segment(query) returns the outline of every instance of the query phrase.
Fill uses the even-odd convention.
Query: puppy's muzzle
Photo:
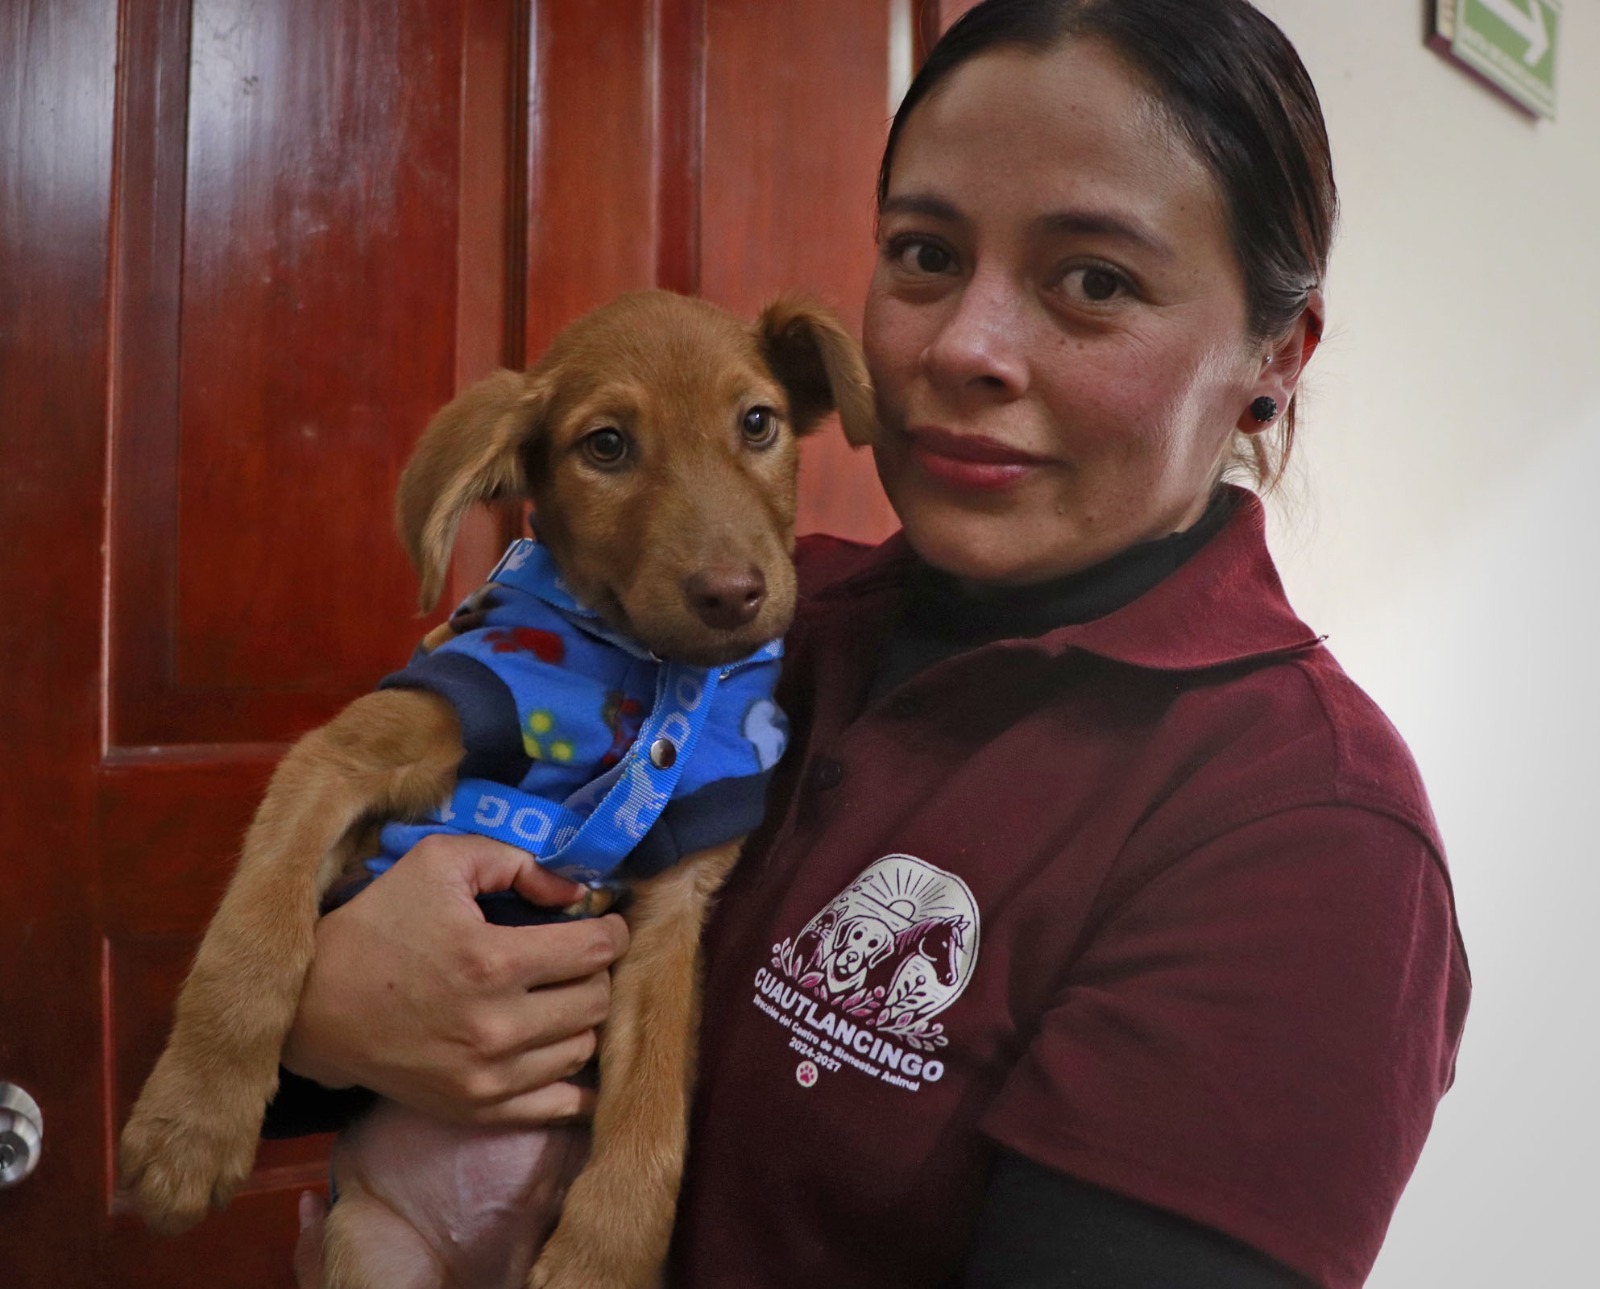
[[[766,598],[766,583],[763,573],[753,565],[744,568],[722,567],[698,571],[685,579],[684,590],[688,605],[700,620],[715,630],[734,630],[749,625],[757,617]]]

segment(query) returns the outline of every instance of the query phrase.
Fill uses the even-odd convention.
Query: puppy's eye
[[[606,467],[616,466],[626,457],[628,450],[628,440],[616,427],[606,426],[590,432],[581,441],[581,448],[586,458],[595,465]]]
[[[765,406],[755,406],[745,412],[741,422],[741,433],[746,444],[753,447],[766,447],[771,445],[777,438],[781,422],[777,413],[773,408]]]

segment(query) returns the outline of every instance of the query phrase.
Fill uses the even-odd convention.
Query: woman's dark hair
[[[984,0],[957,20],[931,50],[908,90],[891,125],[879,173],[878,204],[885,202],[898,138],[917,105],[958,67],[981,53],[1008,47],[1046,52],[1073,38],[1098,37],[1148,82],[1219,183],[1236,256],[1244,274],[1250,336],[1263,342],[1282,335],[1300,314],[1325,273],[1338,211],[1328,140],[1317,94],[1296,51],[1278,27],[1246,0]],[[1235,458],[1262,487],[1271,488],[1286,467],[1295,429],[1292,404],[1275,426],[1276,442],[1263,433],[1248,437]]]

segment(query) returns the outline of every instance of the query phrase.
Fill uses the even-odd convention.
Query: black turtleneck
[[[997,640],[1034,637],[1063,626],[1075,625],[1100,618],[1132,602],[1177,569],[1224,527],[1234,508],[1235,494],[1219,488],[1202,516],[1188,529],[1132,547],[1088,569],[1043,583],[969,591],[955,578],[917,559],[912,566],[908,604],[885,648],[869,694],[873,701],[940,660]]]

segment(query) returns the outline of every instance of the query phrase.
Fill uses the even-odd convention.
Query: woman
[[[1282,33],[1242,0],[989,0],[956,24],[930,55],[894,121],[880,178],[880,254],[863,325],[886,433],[876,463],[905,532],[872,552],[823,539],[801,548],[806,595],[790,638],[784,699],[797,733],[771,807],[710,928],[701,1078],[672,1276],[679,1285],[1355,1286],[1364,1281],[1452,1070],[1469,988],[1439,844],[1420,783],[1400,739],[1287,606],[1264,544],[1260,502],[1221,479],[1231,469],[1270,486],[1288,453],[1295,388],[1319,341],[1335,195],[1315,92]],[[474,922],[470,894],[513,880],[549,900],[562,895],[515,853],[469,842],[437,845],[326,921],[288,1065],[327,1083],[358,1083],[450,1116],[529,1123],[582,1111],[582,1093],[560,1081],[587,1058],[622,932],[613,919],[510,941]],[[470,992],[439,985],[427,964],[443,956],[498,965],[469,971]],[[393,980],[428,980],[413,1003]]]

